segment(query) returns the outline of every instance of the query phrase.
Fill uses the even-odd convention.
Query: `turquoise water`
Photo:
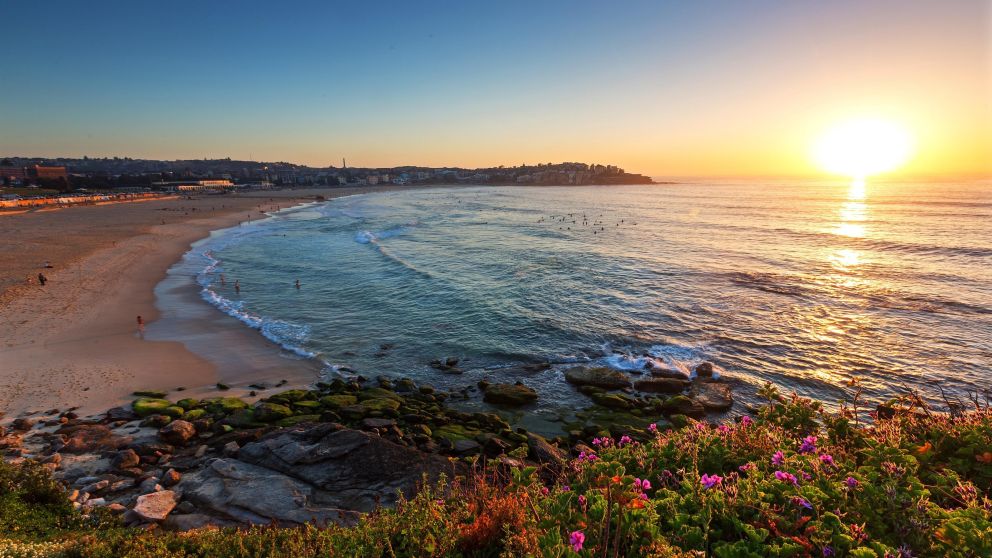
[[[874,400],[915,390],[938,400],[937,385],[958,398],[986,387],[992,378],[992,201],[988,184],[940,184],[724,183],[607,187],[490,187],[415,190],[347,197],[298,208],[219,233],[187,255],[187,264],[196,267],[203,298],[295,353],[321,360],[327,374],[409,377],[455,390],[479,381],[523,381],[542,393],[539,409],[572,408],[589,403],[563,381],[561,372],[572,362],[593,362],[640,374],[648,362],[688,373],[697,362],[710,360],[735,384],[739,399],[747,403],[764,381],[830,402],[846,396],[845,380],[859,376]],[[442,374],[429,366],[431,359],[458,356],[463,375]],[[554,363],[550,370],[529,373],[513,366],[536,362]]]

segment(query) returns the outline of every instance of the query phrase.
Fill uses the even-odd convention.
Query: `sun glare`
[[[827,172],[849,176],[859,180],[869,176],[897,169],[909,159],[913,150],[913,137],[904,127],[890,121],[871,119],[850,121],[840,124],[826,131],[813,147],[813,156],[817,164]]]

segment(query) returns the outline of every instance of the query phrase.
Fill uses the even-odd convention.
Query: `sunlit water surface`
[[[537,414],[588,405],[588,400],[565,384],[561,372],[571,363],[588,361],[639,373],[647,361],[687,371],[702,360],[712,360],[735,385],[738,399],[747,404],[764,381],[834,404],[848,394],[847,380],[860,377],[874,401],[915,390],[938,402],[938,387],[961,399],[990,385],[992,356],[992,201],[989,184],[792,183],[687,184],[613,187],[486,187],[416,190],[348,197],[282,212],[262,221],[221,232],[186,256],[185,265],[196,269],[204,298],[294,352],[324,361],[331,377],[342,364],[370,378],[380,374],[412,378],[451,389],[473,385],[480,379],[526,382],[542,394]],[[430,360],[459,356],[464,375],[445,375],[429,367]],[[555,362],[553,369],[534,373],[506,367],[533,362]]]

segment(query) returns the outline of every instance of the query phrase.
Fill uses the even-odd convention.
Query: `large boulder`
[[[606,367],[592,367],[576,366],[565,371],[565,379],[570,383],[580,386],[592,386],[607,389],[620,389],[628,387],[631,385],[629,378],[623,372]]]
[[[159,436],[168,443],[180,446],[184,445],[197,435],[196,429],[192,423],[182,420],[175,420],[159,430]]]
[[[642,392],[657,393],[668,393],[672,394],[681,393],[689,387],[690,382],[686,380],[666,377],[654,377],[652,378],[639,380],[634,383],[634,388]]]
[[[184,498],[196,504],[199,508],[244,524],[264,524],[296,525],[312,522],[319,524],[333,523],[352,524],[357,520],[358,513],[341,509],[328,502],[330,495],[307,483],[277,471],[228,458],[214,460],[206,467],[194,473],[185,475],[178,486],[183,492]]]
[[[566,461],[566,455],[564,451],[549,443],[546,439],[539,435],[532,433],[527,433],[527,441],[530,457],[537,462],[543,464],[556,471],[561,471]]]
[[[355,430],[343,429],[333,423],[274,432],[255,443],[244,445],[238,453],[240,460],[286,474],[305,482],[324,492],[322,503],[338,508],[365,512],[372,511],[379,504],[390,505],[396,502],[398,490],[409,496],[413,496],[425,473],[431,483],[444,473],[451,478],[456,471],[455,465],[443,457],[396,444],[375,435]]]
[[[135,514],[145,521],[154,521],[156,522],[164,520],[175,507],[178,501],[176,493],[170,490],[164,490],[139,496],[133,510]]]
[[[487,386],[484,395],[484,400],[489,403],[499,404],[511,406],[520,406],[537,400],[538,396],[536,391],[522,384],[492,384]]]
[[[157,414],[163,414],[166,409],[172,406],[172,403],[167,400],[158,398],[148,398],[144,397],[136,400],[132,403],[132,408],[135,414],[142,418]]]

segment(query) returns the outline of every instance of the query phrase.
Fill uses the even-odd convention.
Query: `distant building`
[[[35,165],[29,169],[29,173],[32,178],[55,180],[68,180],[68,175],[65,166],[47,166]]]

